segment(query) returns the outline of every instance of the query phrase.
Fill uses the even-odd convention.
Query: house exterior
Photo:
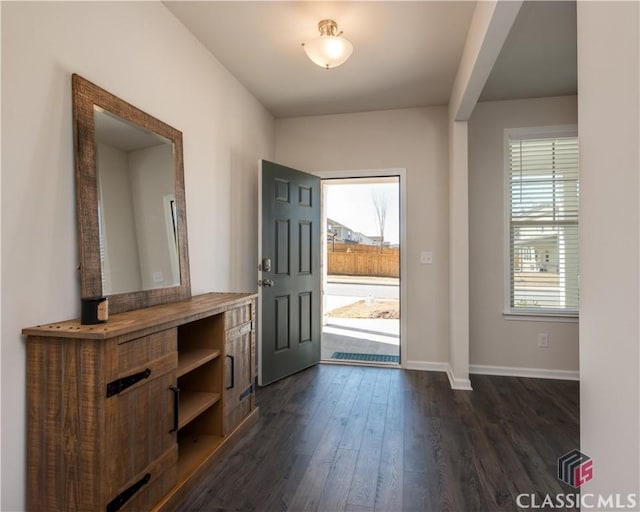
[[[377,245],[373,237],[369,237],[346,226],[334,220],[327,218],[327,233],[328,241],[338,243],[350,243],[368,245]]]
[[[381,242],[383,246],[384,247],[391,247],[391,243],[388,241],[383,241],[383,237],[379,236],[372,236],[370,237],[369,237],[372,243],[370,244],[373,245],[380,246]]]
[[[356,232],[344,225],[334,220],[327,218],[327,233],[330,238],[336,242],[341,243],[359,243],[359,241]]]

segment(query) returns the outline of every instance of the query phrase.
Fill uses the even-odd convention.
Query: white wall
[[[407,268],[402,270],[405,274],[408,289],[407,303],[402,305],[407,321],[407,359],[411,362],[449,362],[448,339],[448,120],[446,107],[433,107],[350,114],[280,119],[276,121],[276,159],[279,163],[306,171],[364,170],[398,168],[407,168],[407,247],[402,247],[407,255]],[[433,265],[419,264],[419,253],[425,251],[433,251]]]
[[[594,459],[594,479],[580,490],[584,493],[615,493],[640,492],[640,376],[639,346],[640,278],[639,143],[640,5],[636,2],[577,2],[580,164],[581,224],[580,237],[581,295],[580,338],[581,404],[581,449]]]
[[[478,103],[469,121],[469,172],[470,290],[470,364],[572,371],[578,371],[578,323],[570,323],[506,320],[503,316],[505,300],[505,240],[504,129],[511,128],[577,124],[577,96]],[[537,348],[537,335],[543,332],[549,333],[549,349]]]
[[[2,510],[24,509],[25,441],[25,343],[19,332],[24,327],[79,316],[79,292],[71,106],[71,72],[78,73],[183,132],[187,212],[193,294],[215,290],[255,290],[255,259],[257,252],[257,158],[274,158],[274,120],[264,109],[159,2],[82,2],[60,3],[2,2],[2,335],[1,339],[2,383]]]

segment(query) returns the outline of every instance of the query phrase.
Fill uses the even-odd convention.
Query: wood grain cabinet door
[[[106,468],[110,478],[105,479],[106,484],[107,510],[113,512],[120,510],[134,510],[144,503],[144,507],[154,505],[149,500],[159,499],[176,484],[178,447],[176,432],[174,428],[174,396],[177,379],[177,339],[176,328],[165,331],[126,342],[118,346],[118,378],[110,383],[112,395],[106,397]],[[107,385],[107,396],[111,392]]]
[[[252,336],[251,323],[247,323],[245,329],[238,329],[236,337],[228,333],[225,345],[225,379],[224,402],[223,434],[227,436],[251,411],[252,407],[253,387],[251,366],[252,362],[251,358]]]

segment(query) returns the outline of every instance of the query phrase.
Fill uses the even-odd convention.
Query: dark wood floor
[[[518,510],[514,498],[520,493],[553,494],[573,491],[556,480],[556,458],[579,446],[579,383],[572,382],[502,377],[472,376],[473,392],[451,390],[445,373],[406,371],[394,369],[320,365],[258,391],[260,421],[220,463],[180,510],[187,511],[383,511],[473,511]]]

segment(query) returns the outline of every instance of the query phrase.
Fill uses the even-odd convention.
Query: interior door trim
[[[262,212],[263,200],[262,195],[263,177],[262,167],[263,159],[258,159],[258,209],[257,207],[258,216],[257,220],[258,226],[258,262],[263,262],[262,247]],[[259,386],[263,386],[262,363],[262,322],[257,320],[256,337],[256,359],[255,363],[257,368],[257,382]],[[257,310],[254,318],[260,320],[262,313],[262,286],[259,284],[262,280],[262,267],[258,264],[257,269],[258,282],[257,283],[258,296],[256,302]]]

